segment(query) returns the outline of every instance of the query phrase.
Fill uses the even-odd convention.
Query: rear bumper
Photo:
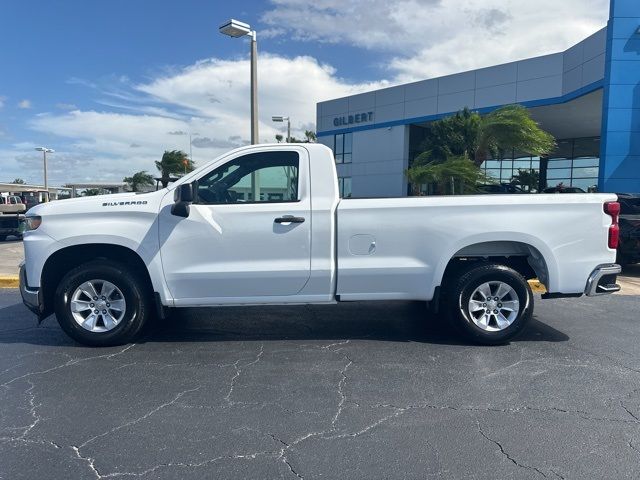
[[[588,296],[596,296],[613,293],[620,290],[620,286],[616,282],[617,276],[621,271],[621,266],[616,264],[607,264],[605,265],[600,265],[593,270],[587,281],[584,293]]]
[[[43,310],[42,300],[39,288],[31,288],[28,286],[24,263],[24,262],[20,265],[19,278],[19,287],[23,303],[34,313],[40,318],[41,318]]]

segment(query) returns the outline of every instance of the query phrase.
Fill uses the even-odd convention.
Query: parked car
[[[577,187],[576,187],[554,186],[556,187],[549,187],[543,190],[543,193],[586,193],[584,190],[578,187]]]
[[[492,194],[514,194],[527,193],[520,186],[508,183],[502,183],[498,184],[488,184],[479,186],[479,190],[483,193]]]
[[[619,222],[620,228],[620,242],[617,257],[617,262],[622,265],[632,264],[640,262],[640,194],[618,194],[618,200],[620,204],[620,218]]]
[[[27,209],[26,205],[22,201],[20,197],[16,195],[0,195],[0,214],[16,214],[25,213]]]
[[[24,229],[24,214],[26,211],[26,206],[18,195],[0,195],[0,241],[5,241],[8,236],[14,236],[21,239]]]
[[[363,199],[340,199],[335,161],[331,149],[319,144],[266,144],[238,148],[189,173],[167,188],[144,194],[128,193],[75,199],[38,205],[28,212],[24,243],[25,261],[20,270],[20,288],[25,304],[42,319],[54,311],[63,330],[77,341],[91,345],[112,345],[132,341],[152,315],[164,316],[168,307],[283,304],[326,304],[349,301],[422,300],[451,320],[461,333],[473,341],[488,344],[504,343],[520,333],[532,317],[534,298],[526,279],[537,277],[548,289],[543,298],[591,296],[617,292],[616,235],[618,205],[615,194],[550,195],[462,196]]]

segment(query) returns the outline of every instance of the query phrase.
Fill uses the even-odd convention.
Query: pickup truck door
[[[198,178],[195,183],[195,198],[187,218],[171,215],[172,195],[165,196],[159,217],[159,237],[163,268],[167,285],[177,305],[229,303],[260,303],[260,297],[293,296],[303,289],[310,276],[311,253],[311,206],[309,182],[309,160],[307,151],[303,148],[293,146],[280,148],[270,147],[225,159]]]

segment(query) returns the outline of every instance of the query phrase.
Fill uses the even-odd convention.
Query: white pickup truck
[[[340,199],[332,150],[318,144],[252,145],[231,151],[185,176],[168,188],[145,194],[130,193],[73,199],[39,205],[27,211],[28,230],[24,236],[25,262],[21,267],[21,291],[25,304],[42,319],[54,311],[63,330],[82,344],[111,345],[132,341],[150,317],[166,315],[168,307],[327,303],[370,300],[421,300],[448,317],[472,341],[490,344],[503,343],[520,333],[532,316],[533,296],[526,279],[537,278],[547,287],[545,298],[604,294],[619,290],[615,279],[621,268],[615,264],[619,205],[614,194],[577,194],[499,195],[358,199]]]

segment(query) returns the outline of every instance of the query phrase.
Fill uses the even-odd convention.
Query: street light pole
[[[259,144],[258,133],[258,115],[257,92],[257,45],[256,32],[252,30],[250,34],[251,36],[251,144]]]
[[[47,163],[47,153],[54,153],[55,150],[44,147],[38,147],[34,149],[37,151],[43,151],[44,177],[44,187],[46,194],[45,201],[48,202],[49,200],[48,180]]]
[[[251,144],[259,144],[258,122],[257,85],[257,35],[255,30],[252,30],[249,24],[233,19],[231,19],[219,27],[219,31],[224,34],[234,38],[242,37],[247,35],[251,37],[250,60],[251,65],[250,70],[250,78],[251,82],[250,89],[251,117]]]

